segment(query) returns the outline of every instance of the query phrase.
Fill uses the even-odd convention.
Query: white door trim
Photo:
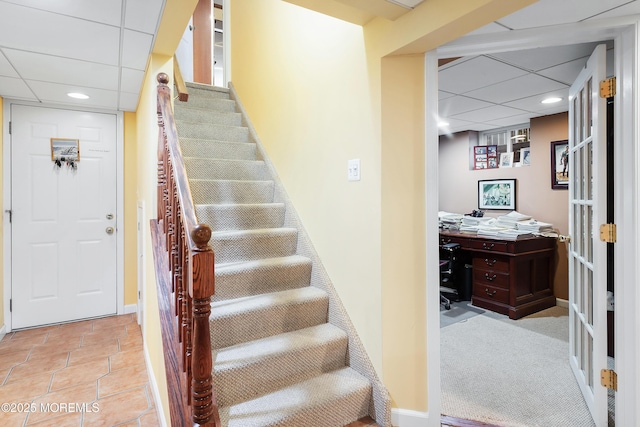
[[[3,141],[2,152],[3,182],[2,186],[3,214],[3,290],[4,324],[7,332],[11,332],[12,328],[9,302],[11,298],[12,278],[11,263],[11,225],[6,210],[11,209],[11,150],[9,128],[11,105],[20,105],[51,108],[76,111],[83,111],[107,114],[114,114],[116,118],[116,147],[117,151],[116,160],[116,198],[117,202],[116,219],[116,245],[117,249],[116,266],[116,276],[117,314],[124,314],[124,190],[124,158],[123,154],[124,138],[124,117],[121,111],[109,111],[97,109],[43,104],[33,102],[3,99]]]
[[[615,297],[616,310],[615,331],[616,370],[618,374],[618,392],[616,398],[616,420],[619,425],[633,425],[640,417],[640,367],[636,366],[640,356],[640,291],[636,288],[640,270],[640,264],[636,261],[640,255],[640,227],[635,225],[640,213],[640,150],[639,146],[640,124],[637,118],[640,108],[640,68],[638,64],[640,57],[640,14],[621,18],[591,21],[575,24],[547,27],[542,32],[538,29],[513,31],[464,37],[438,49],[438,58],[444,58],[540,47],[615,39],[615,67],[618,78],[618,94],[615,99],[616,120],[615,124],[616,172],[615,207],[618,230],[618,242],[616,246],[615,267],[616,292]],[[435,325],[439,325],[439,298],[428,297],[427,306],[428,405],[429,412],[435,419],[441,412],[440,389],[440,349],[439,330],[434,332]],[[429,167],[428,175],[436,178],[426,180],[425,196],[429,199],[438,193],[437,164],[433,165],[428,159],[438,157],[438,136],[429,130],[432,124],[433,101],[427,98],[425,104],[427,115],[425,121],[425,167]],[[427,59],[425,70],[425,82],[427,88],[437,84],[437,72]],[[436,244],[432,238],[429,224],[431,212],[427,209],[427,249]],[[435,263],[431,253],[427,252],[427,266]],[[436,283],[429,275],[426,283]]]

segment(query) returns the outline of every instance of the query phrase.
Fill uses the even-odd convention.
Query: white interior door
[[[11,136],[12,282],[12,325],[14,329],[67,321],[116,313],[116,122],[116,115],[84,112],[22,105],[11,105],[12,132]],[[52,160],[51,138],[79,139],[79,159],[76,170],[64,164],[59,168]]]
[[[606,359],[607,355],[606,344],[607,336],[606,303],[607,270],[606,243],[599,240],[599,225],[606,223],[606,99],[599,97],[599,83],[606,78],[606,45],[599,45],[570,89],[569,130],[569,226],[571,237],[569,252],[569,306],[570,328],[570,364],[597,426],[607,426],[607,391],[600,383],[600,370],[607,367]]]

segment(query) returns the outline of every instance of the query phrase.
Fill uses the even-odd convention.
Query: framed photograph
[[[513,152],[508,152],[506,153],[501,153],[500,156],[500,168],[511,167],[513,166]]]
[[[79,140],[75,139],[51,138],[50,142],[51,146],[51,161],[68,162],[74,163],[80,161],[80,151]]]
[[[520,161],[522,166],[529,166],[530,164],[530,148],[522,148],[520,151]]]
[[[555,141],[551,142],[551,189],[562,189],[567,190],[569,181],[569,147],[568,140],[564,140],[560,141]]]
[[[493,180],[478,180],[478,209],[484,209],[507,210],[516,210],[516,179],[495,179]]]
[[[497,167],[497,145],[493,145],[489,146],[474,146],[474,169],[478,170],[481,169],[489,169]]]

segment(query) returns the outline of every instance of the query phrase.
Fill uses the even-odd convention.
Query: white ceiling
[[[480,131],[526,123],[531,118],[568,111],[568,90],[587,60],[597,43],[580,44],[462,57],[439,68],[439,114],[441,121],[449,123],[448,127],[440,128],[440,134],[469,130]],[[555,25],[581,22],[590,20],[640,14],[640,0],[540,0],[530,6],[479,29],[464,37],[470,40],[479,35]],[[557,104],[541,104],[542,99],[552,96],[560,97],[564,100]],[[608,42],[608,54],[612,54],[613,43]]]
[[[152,49],[155,35],[164,5],[163,0],[0,0],[0,97],[55,104],[72,105],[114,110],[135,111],[149,55]],[[78,100],[67,97],[68,92],[80,92],[90,96],[88,100]]]

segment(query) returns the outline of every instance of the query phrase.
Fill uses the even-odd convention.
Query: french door
[[[606,99],[599,96],[599,83],[606,78],[606,45],[599,45],[570,89],[569,128],[569,227],[571,238],[569,249],[569,307],[570,329],[570,364],[596,425],[607,426],[607,389],[600,384],[600,370],[607,368],[607,320],[606,316],[607,262],[606,243],[599,241],[599,226],[606,223]]]

